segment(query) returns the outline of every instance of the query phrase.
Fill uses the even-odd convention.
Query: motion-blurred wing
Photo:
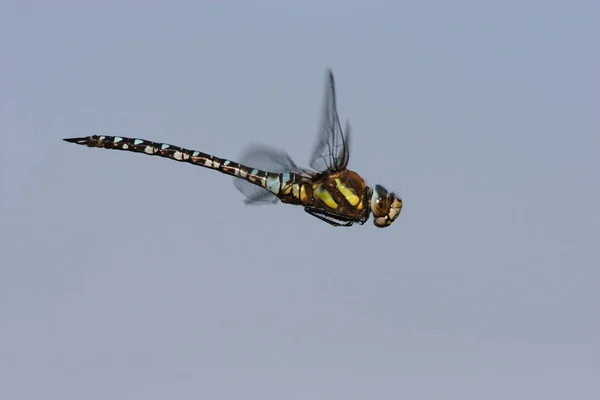
[[[299,172],[300,170],[291,158],[285,151],[263,144],[253,144],[246,147],[239,158],[240,163],[252,169],[254,168],[276,173],[287,172]],[[255,204],[276,203],[279,199],[272,193],[261,187],[239,178],[234,178],[234,184],[236,188],[246,196],[245,204]]]
[[[350,147],[349,145],[350,129],[349,123],[346,124],[346,136],[342,130],[337,111],[335,85],[333,73],[329,69],[324,98],[322,118],[320,129],[309,164],[314,169],[320,172],[328,170],[333,172],[345,169],[348,164]]]

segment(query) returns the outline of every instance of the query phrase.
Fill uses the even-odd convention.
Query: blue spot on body
[[[250,174],[255,175],[256,175],[260,172],[259,171],[258,169],[252,169],[254,170],[250,171]]]
[[[171,145],[166,144],[162,144],[161,147],[162,150],[168,149],[170,146]]]
[[[266,182],[266,188],[270,191],[275,194],[279,194],[280,189],[281,185],[279,178],[279,176],[275,176],[277,177],[267,177]]]
[[[231,163],[230,160],[225,160],[223,163],[224,166],[227,166]]]
[[[143,143],[144,141],[140,139],[135,139],[134,141],[134,145],[138,145]]]
[[[290,182],[291,180],[291,174],[287,172],[285,172],[281,174],[282,176],[282,180],[284,185]]]
[[[120,137],[115,137],[114,139],[114,143],[118,143],[122,141],[124,139]]]
[[[192,157],[196,157],[200,154],[199,153],[198,151],[194,151],[192,154]]]

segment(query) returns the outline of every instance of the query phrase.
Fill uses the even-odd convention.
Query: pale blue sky
[[[600,326],[599,136],[600,5],[592,1],[423,2],[289,1],[171,2],[2,2],[0,6],[0,185],[0,398],[5,399],[474,399],[600,399]],[[306,165],[317,131],[326,67],[335,70],[340,117],[351,120],[354,136],[350,167],[367,179],[402,193],[405,209],[393,226],[379,230],[369,223],[347,229],[330,227],[293,206],[246,206],[229,177],[206,169],[130,153],[83,148],[60,139],[98,133],[148,138],[235,159],[247,144],[258,141],[286,149],[299,165]]]

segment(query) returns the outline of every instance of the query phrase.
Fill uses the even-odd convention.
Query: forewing
[[[339,171],[345,169],[349,160],[349,134],[350,132],[349,123],[346,124],[346,136],[344,136],[340,123],[337,111],[335,85],[333,73],[330,69],[328,73],[323,104],[322,119],[316,142],[309,163],[312,168],[321,172],[326,170],[333,171]]]

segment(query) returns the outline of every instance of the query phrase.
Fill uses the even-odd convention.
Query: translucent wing
[[[302,172],[296,165],[289,155],[285,151],[263,144],[252,144],[245,148],[239,158],[240,163],[252,169],[260,169],[265,171],[277,173],[286,172]],[[261,187],[239,178],[234,178],[234,184],[238,190],[246,196],[245,204],[255,204],[276,203],[279,199],[272,193]]]
[[[350,128],[349,123],[346,123],[346,136],[342,130],[337,111],[334,76],[331,70],[329,69],[324,98],[322,118],[320,129],[309,163],[311,167],[320,172],[328,170],[333,172],[345,169],[349,160],[349,146]]]

